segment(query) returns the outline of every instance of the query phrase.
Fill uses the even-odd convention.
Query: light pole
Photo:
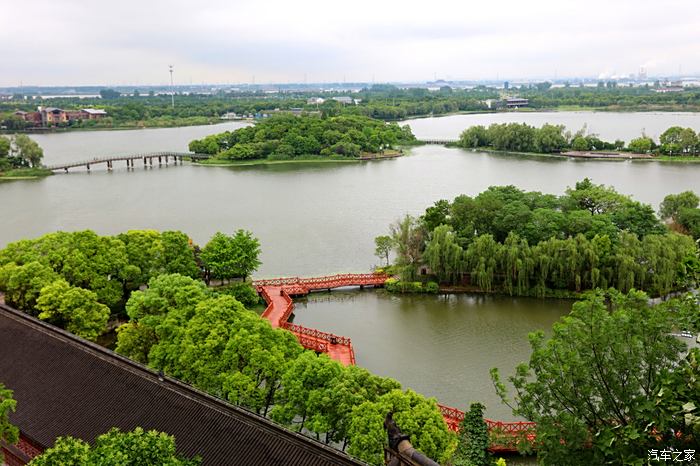
[[[173,109],[174,107],[174,93],[173,74],[173,65],[169,65],[169,69],[171,84],[171,103]]]

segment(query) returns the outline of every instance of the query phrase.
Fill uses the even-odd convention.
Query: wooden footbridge
[[[200,160],[209,158],[212,155],[187,152],[156,152],[152,153],[143,153],[122,155],[104,156],[100,156],[87,160],[58,164],[45,167],[53,171],[63,170],[67,173],[70,168],[76,168],[81,167],[90,170],[92,165],[105,164],[108,170],[112,170],[114,162],[125,161],[127,169],[133,169],[137,163],[143,162],[143,167],[153,167],[155,159],[158,165],[168,165],[171,160],[173,164],[181,163],[185,160]]]
[[[438,139],[433,138],[429,139],[421,139],[417,141],[424,144],[435,145],[444,145],[456,143],[460,140],[458,139]]]
[[[301,278],[297,277],[255,281],[253,284],[268,304],[262,316],[270,321],[273,327],[279,327],[287,329],[296,335],[299,341],[305,348],[329,354],[331,358],[339,361],[345,365],[355,365],[355,357],[350,338],[340,336],[295,324],[288,322],[294,308],[292,296],[303,296],[314,290],[330,290],[334,288],[345,287],[383,286],[388,276],[381,274],[342,274],[331,276],[312,278]]]
[[[355,356],[350,338],[333,334],[288,322],[294,310],[293,297],[306,295],[314,290],[329,290],[341,287],[358,287],[362,288],[366,286],[381,287],[390,276],[382,274],[342,274],[330,276],[311,278],[302,278],[294,277],[253,281],[253,285],[265,300],[268,305],[262,315],[274,328],[285,328],[293,333],[304,348],[323,353],[347,366],[355,364]],[[485,419],[489,431],[490,441],[489,450],[495,453],[518,452],[517,445],[523,441],[534,443],[536,424],[531,422],[504,422]],[[466,413],[458,409],[438,404],[443,418],[450,429],[457,432]]]

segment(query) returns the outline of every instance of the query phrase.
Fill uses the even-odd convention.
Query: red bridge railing
[[[288,277],[253,281],[253,284],[268,304],[262,316],[270,320],[275,303],[267,288],[274,286],[284,304],[284,310],[275,324],[292,332],[304,348],[319,352],[327,353],[334,357],[334,349],[339,346],[346,347],[350,354],[350,364],[355,365],[354,352],[350,338],[287,322],[294,310],[294,304],[291,296],[304,295],[315,289],[328,289],[349,286],[381,286],[389,276],[381,274],[339,274],[330,276],[311,278]],[[519,443],[524,441],[534,444],[536,424],[532,422],[504,422],[485,419],[489,433],[490,441],[489,450],[493,452],[517,452]],[[450,429],[457,432],[464,417],[464,412],[458,409],[438,404],[443,418]]]
[[[536,423],[519,421],[509,422],[496,421],[488,419],[484,419],[489,433],[489,450],[493,452],[518,452],[518,445],[522,442],[534,443],[536,438]],[[443,418],[450,429],[456,432],[459,432],[459,427],[465,416],[464,412],[456,408],[438,404]]]

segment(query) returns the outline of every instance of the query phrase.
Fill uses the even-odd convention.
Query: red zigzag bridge
[[[275,328],[282,327],[294,333],[303,347],[321,353],[326,353],[332,358],[346,365],[355,365],[355,356],[350,338],[291,323],[288,321],[294,310],[292,297],[307,295],[310,291],[347,287],[358,287],[362,288],[366,286],[381,287],[390,276],[382,274],[341,274],[330,276],[311,278],[302,278],[294,277],[253,281],[253,285],[269,305],[262,314]],[[519,441],[535,442],[535,422],[503,422],[486,419],[491,439],[489,449],[493,452],[516,452]],[[464,418],[464,411],[438,404],[446,424],[451,430],[458,431],[459,425]]]

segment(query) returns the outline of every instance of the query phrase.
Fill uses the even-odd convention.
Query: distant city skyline
[[[468,2],[358,1],[339,8],[317,0],[255,2],[214,0],[195,5],[184,0],[139,2],[124,0],[117,4],[100,1],[88,4],[78,1],[31,0],[5,3],[0,10],[6,20],[0,30],[0,39],[6,45],[0,67],[0,87],[109,85],[116,86],[170,85],[169,65],[173,64],[175,85],[257,83],[425,82],[440,79],[457,81],[561,79],[579,77],[608,79],[636,74],[643,68],[649,76],[694,75],[700,56],[700,43],[695,39],[700,28],[700,1],[672,0],[662,3],[629,0],[576,2],[503,0],[497,4],[472,4]],[[661,19],[676,10],[672,20]]]

